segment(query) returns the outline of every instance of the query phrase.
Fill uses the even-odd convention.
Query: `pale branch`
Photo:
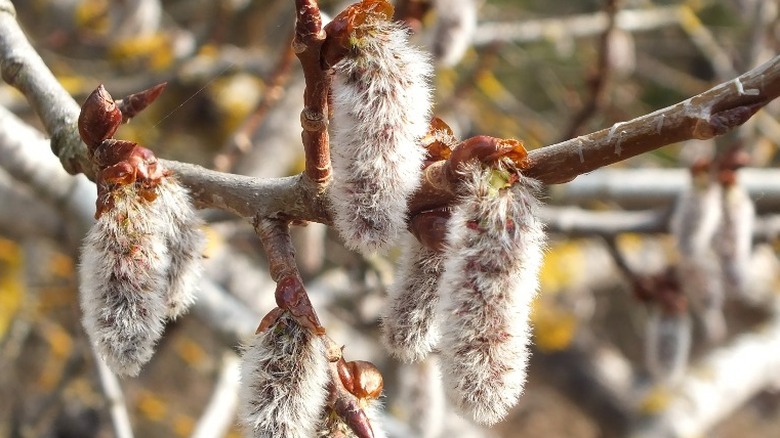
[[[55,209],[40,201],[25,187],[9,175],[5,170],[0,168],[0,213],[0,234],[20,241],[32,237],[43,235],[54,236],[55,240],[64,241],[67,235],[65,224],[59,218],[59,213]],[[20,212],[24,212],[25,220],[20,220]]]
[[[683,102],[591,134],[532,151],[529,155],[527,174],[547,184],[566,182],[581,174],[675,142],[693,138],[705,139],[722,134],[746,121],[757,110],[780,94],[780,56],[739,77]],[[53,149],[66,169],[71,173],[92,169],[86,157],[86,149],[78,137],[75,123],[78,113],[78,107],[59,84],[23,35],[14,18],[13,7],[9,0],[0,0],[0,64],[4,78],[27,96],[52,137]],[[196,166],[170,162],[166,162],[190,188],[204,206],[212,206],[235,212],[244,217],[274,217],[330,223],[330,214],[320,186],[306,182],[309,178],[268,179],[239,177],[207,171]],[[424,206],[443,205],[452,199],[452,188],[431,176],[435,166],[429,167],[423,188],[410,203],[413,212]],[[271,195],[269,200],[262,202],[260,194]]]
[[[227,435],[233,423],[238,403],[238,393],[240,385],[240,359],[233,351],[223,353],[222,360],[222,368],[211,398],[196,426],[190,438],[219,438]]]
[[[109,406],[109,410],[114,430],[114,434],[116,438],[133,438],[133,433],[122,389],[118,379],[105,363],[93,349],[93,353],[98,371],[101,385]]]
[[[569,203],[585,204],[593,202],[615,202],[629,208],[646,208],[650,206],[670,206],[682,190],[690,184],[689,170],[685,169],[664,169],[636,168],[634,169],[604,169],[582,176],[567,184],[551,188],[550,195],[551,200],[556,203]],[[743,168],[738,171],[739,183],[745,188],[760,210],[777,210],[780,205],[780,172],[776,169]]]
[[[522,43],[554,39],[587,37],[601,34],[607,29],[609,20],[607,13],[602,11],[598,13],[578,15],[562,18],[552,18],[503,23],[497,22],[487,22],[479,25],[474,35],[473,42],[474,46],[487,46],[504,42]],[[647,31],[679,24],[680,18],[680,6],[667,6],[642,9],[625,9],[618,12],[615,18],[617,28],[629,32]]]
[[[596,211],[575,207],[567,207],[545,206],[540,211],[540,216],[548,232],[561,234],[571,237],[587,237],[594,236],[611,237],[626,233],[643,234],[657,234],[669,232],[669,221],[670,209],[631,211]],[[780,235],[780,216],[772,214],[757,217],[753,232],[754,240],[763,240],[767,241],[775,239]]]
[[[86,157],[86,146],[81,142],[76,126],[79,110],[79,106],[61,85],[29,42],[16,21],[14,7],[10,0],[0,0],[0,73],[4,81],[23,93],[42,122],[51,139],[51,148],[59,158],[64,168],[71,174],[83,173],[92,177],[92,168]]]
[[[702,436],[717,423],[728,416],[763,389],[778,386],[777,370],[780,365],[780,316],[776,316],[753,332],[740,335],[727,345],[712,352],[692,366],[683,379],[671,389],[671,399],[662,412],[637,425],[634,431],[628,435],[636,437],[679,437]]]

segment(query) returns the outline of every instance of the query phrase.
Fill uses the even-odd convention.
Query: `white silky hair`
[[[93,346],[112,371],[120,375],[135,376],[154,353],[154,346],[162,335],[167,311],[166,296],[168,271],[171,263],[171,258],[163,236],[159,231],[144,202],[137,199],[134,188],[126,187],[122,196],[116,196],[114,207],[103,213],[88,233],[84,241],[79,272],[80,283],[79,292],[83,324]]]
[[[248,436],[256,438],[309,438],[315,436],[319,422],[326,405],[328,393],[327,387],[330,377],[325,342],[298,323],[286,313],[271,327],[254,337],[244,349],[241,368],[241,383],[239,391],[239,419]]]
[[[470,45],[477,26],[477,7],[476,0],[434,0],[434,6],[437,17],[431,37],[431,45],[434,56],[439,64],[448,67],[456,65],[463,57]]]
[[[152,203],[152,207],[159,220],[168,225],[162,227],[166,243],[169,249],[171,263],[168,273],[167,304],[168,310],[167,315],[168,319],[175,319],[182,315],[194,302],[203,270],[202,255],[205,244],[205,238],[201,229],[202,221],[197,214],[190,201],[188,191],[176,181],[172,176],[163,180],[157,190],[158,198]]]
[[[142,367],[154,355],[154,347],[163,333],[166,319],[174,319],[183,313],[193,302],[202,270],[201,255],[204,243],[203,232],[198,228],[201,223],[190,202],[187,191],[172,178],[164,178],[155,189],[156,199],[150,202],[140,197],[135,184],[118,188],[111,194],[114,205],[103,213],[87,235],[83,246],[80,267],[80,299],[83,315],[83,325],[97,351],[113,371],[121,375],[137,375]]]
[[[395,23],[374,19],[355,29],[362,35],[353,50],[334,66],[332,135],[331,139],[333,174],[330,197],[334,210],[334,223],[348,248],[368,253],[382,249],[394,242],[405,225],[408,199],[421,184],[422,164],[427,151],[420,145],[421,138],[427,133],[431,104],[431,82],[432,68],[429,56],[409,44],[407,31]]]
[[[439,332],[437,319],[438,289],[440,277],[443,271],[442,255],[434,250],[424,247],[413,235],[408,234],[405,240],[394,282],[388,290],[388,303],[386,312],[382,318],[382,339],[385,346],[393,356],[404,362],[417,362],[425,358],[439,341]]]
[[[448,227],[444,262],[445,270],[440,283],[440,312],[442,336],[439,348],[447,395],[461,411],[469,415],[478,423],[492,425],[502,420],[521,395],[526,379],[526,369],[529,357],[530,329],[529,317],[532,301],[537,294],[545,240],[543,225],[537,216],[538,202],[535,197],[539,183],[523,176],[512,187],[496,191],[490,184],[491,171],[473,163],[466,168],[461,197],[454,208]]]

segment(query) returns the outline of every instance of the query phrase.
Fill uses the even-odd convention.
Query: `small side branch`
[[[302,137],[305,154],[305,175],[320,186],[329,180],[331,172],[328,128],[328,96],[331,80],[330,74],[321,67],[321,49],[326,37],[323,27],[319,8],[316,0],[295,0],[297,16],[293,49],[300,61],[303,69],[306,87],[304,93],[304,108],[301,113]]]

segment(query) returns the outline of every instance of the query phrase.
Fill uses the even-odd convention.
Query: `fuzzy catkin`
[[[335,64],[332,89],[333,105],[332,155],[333,177],[330,193],[330,199],[334,208],[334,224],[349,248],[371,253],[392,243],[404,228],[407,209],[407,200],[420,184],[421,168],[426,152],[418,142],[427,132],[431,103],[430,78],[432,70],[428,56],[409,44],[407,31],[397,24],[371,17],[367,22],[355,27],[357,41],[345,57]]]
[[[175,319],[186,311],[194,302],[202,272],[202,253],[205,242],[203,232],[198,228],[203,224],[191,204],[187,190],[173,178],[169,177],[163,180],[157,188],[158,197],[152,204],[153,212],[160,218],[161,230],[170,254],[170,267],[168,271],[167,304],[167,318]]]
[[[650,310],[646,324],[645,341],[645,361],[647,369],[656,380],[671,383],[677,383],[682,377],[687,367],[691,344],[692,328],[690,318],[687,313],[668,313],[654,305]]]
[[[475,0],[434,0],[434,6],[436,10],[437,18],[433,33],[432,51],[438,63],[447,67],[452,67],[460,61],[469,47],[476,29],[477,21],[477,6]]]
[[[406,239],[395,281],[388,291],[389,306],[382,320],[383,343],[393,356],[407,363],[421,361],[434,347],[440,338],[436,318],[436,312],[439,299],[438,290],[440,276],[443,272],[442,255],[431,249],[425,247],[410,234]]]
[[[501,420],[518,400],[524,386],[529,355],[527,347],[530,341],[529,311],[539,286],[538,274],[542,263],[545,234],[536,213],[538,202],[534,196],[538,183],[522,176],[511,188],[496,189],[492,184],[493,171],[473,164],[467,169],[461,197],[454,209],[448,227],[444,262],[445,270],[440,282],[442,333],[440,348],[444,379],[449,397],[461,411],[468,413],[479,423],[491,425]]]
[[[741,185],[736,184],[723,188],[723,216],[720,228],[718,232],[719,239],[716,243],[715,248],[718,254],[723,271],[723,277],[727,290],[736,295],[741,295],[745,294],[745,288],[749,271],[752,248],[753,231],[755,220],[755,207],[747,192]]]
[[[103,213],[87,235],[82,250],[82,257],[79,271],[80,281],[80,302],[83,314],[83,325],[96,350],[114,372],[121,375],[137,376],[143,364],[149,361],[154,352],[154,346],[163,333],[167,309],[167,289],[168,275],[171,259],[164,237],[156,228],[158,224],[145,203],[137,198],[133,185],[122,187],[113,208]]]
[[[680,256],[676,269],[682,287],[694,311],[701,321],[705,336],[712,343],[720,340],[726,335],[726,325],[722,310],[724,299],[721,267],[715,251],[713,243],[722,219],[722,193],[720,185],[712,182],[707,174],[693,174],[691,186],[679,197],[671,219],[671,231],[676,241]]]
[[[243,353],[241,372],[241,386],[239,392],[239,418],[248,435],[257,438],[309,438],[315,435],[328,396],[327,386],[330,378],[325,344],[321,337],[315,335],[285,314],[270,328],[254,337]]]

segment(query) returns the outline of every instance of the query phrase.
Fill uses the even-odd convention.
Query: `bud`
[[[407,239],[400,258],[400,265],[396,273],[395,281],[388,291],[390,301],[387,312],[382,319],[383,342],[392,355],[405,362],[416,362],[422,360],[435,346],[439,338],[439,332],[436,322],[436,311],[439,300],[438,290],[439,280],[443,270],[441,254],[425,247],[410,235]]]
[[[318,427],[317,437],[374,438],[385,438],[386,434],[382,431],[380,420],[381,404],[378,399],[381,395],[384,383],[381,373],[372,363],[365,361],[345,361],[341,359],[335,364],[340,382],[346,393],[331,387],[335,395],[332,405],[326,409]]]
[[[539,202],[534,198],[538,182],[501,168],[487,169],[472,161],[462,167],[463,179],[460,198],[452,213],[444,259],[445,271],[440,282],[441,309],[442,337],[440,344],[442,365],[449,396],[461,410],[468,413],[479,423],[493,424],[501,420],[518,400],[524,386],[529,355],[527,347],[530,340],[529,317],[531,302],[537,293],[539,284],[538,275],[542,260],[545,236],[536,212]]]
[[[333,125],[331,146],[334,177],[329,194],[334,210],[334,224],[348,247],[370,253],[390,244],[405,227],[407,200],[421,183],[421,168],[426,151],[419,143],[427,131],[431,104],[430,77],[432,73],[428,56],[409,45],[407,32],[398,24],[388,21],[391,10],[389,3],[379,0],[370,0],[352,6],[333,20],[326,28],[328,38],[323,49],[327,62],[333,62],[334,79],[332,87]]]
[[[121,375],[137,375],[143,365],[152,357],[155,344],[162,335],[167,311],[166,294],[171,257],[164,237],[156,228],[160,218],[154,217],[149,209],[141,205],[133,184],[121,188],[121,195],[114,198],[114,207],[102,214],[87,235],[82,250],[82,257],[79,271],[80,283],[80,301],[85,329],[96,350],[114,372]]]
[[[259,438],[308,438],[314,436],[327,400],[327,386],[330,378],[326,347],[323,339],[297,323],[289,314],[285,313],[270,327],[254,337],[243,353],[241,376],[242,384],[239,391],[239,418],[248,436]]]
[[[473,35],[476,29],[477,19],[477,8],[475,0],[433,0],[436,11],[437,19],[433,33],[432,52],[439,63],[447,67],[451,67],[457,64],[470,46]]]
[[[656,380],[672,383],[678,382],[682,377],[687,367],[691,344],[692,329],[690,318],[687,312],[668,312],[660,306],[651,306],[646,325],[645,348],[645,358],[647,369]]]

